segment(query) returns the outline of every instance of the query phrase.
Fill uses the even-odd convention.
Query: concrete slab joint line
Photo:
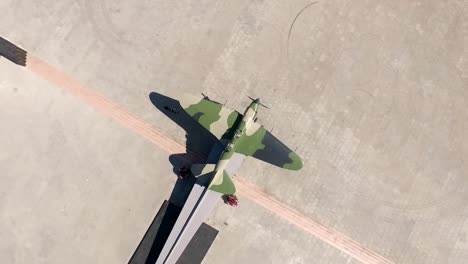
[[[106,114],[125,127],[142,136],[149,141],[170,153],[181,153],[185,152],[185,146],[174,141],[139,118],[133,115],[115,103],[103,96],[95,92],[70,76],[45,62],[39,58],[28,53],[28,59],[26,68],[48,81],[68,91],[99,111]],[[325,226],[294,209],[289,207],[265,193],[258,187],[237,175],[234,179],[240,195],[253,201],[259,205],[279,216],[306,232],[318,238],[339,250],[364,263],[374,264],[375,263],[392,263],[391,261],[367,248],[343,234]],[[199,155],[195,153],[188,154],[199,159]]]

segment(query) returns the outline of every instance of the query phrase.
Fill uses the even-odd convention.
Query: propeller
[[[211,100],[209,98],[209,97],[202,92],[201,94],[204,98],[205,99]]]
[[[257,101],[258,104],[267,109],[271,109],[269,107],[261,103],[259,98],[255,99],[249,96],[247,97],[253,101]]]

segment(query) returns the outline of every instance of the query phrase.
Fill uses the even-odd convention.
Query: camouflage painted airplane
[[[211,100],[207,97],[202,98],[190,95],[185,95],[180,101],[182,107],[187,113],[215,136],[225,147],[217,164],[196,164],[192,165],[191,170],[196,177],[207,176],[211,178],[208,189],[224,194],[229,195],[234,194],[236,190],[230,176],[226,171],[226,166],[234,155],[243,157],[250,156],[280,167],[285,169],[294,170],[298,170],[302,168],[303,162],[301,158],[271,134],[262,126],[256,123],[256,117],[259,106],[264,106],[257,97],[257,99],[250,98],[252,101],[243,114],[230,109],[219,103]]]

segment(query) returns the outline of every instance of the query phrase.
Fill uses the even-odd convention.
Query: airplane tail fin
[[[191,167],[191,171],[194,176],[198,178],[199,177],[207,175],[213,173],[215,168],[215,164],[193,164]]]
[[[193,176],[197,178],[197,182],[200,184],[207,186],[209,185],[211,179],[212,179],[215,172],[215,164],[193,164],[191,167],[191,171],[193,175]]]

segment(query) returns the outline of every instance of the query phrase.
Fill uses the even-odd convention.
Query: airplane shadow
[[[173,167],[173,172],[176,176],[178,173],[178,169],[184,166],[189,166],[195,163],[206,163],[208,156],[215,145],[219,142],[217,138],[208,131],[188,114],[184,110],[176,99],[171,98],[155,92],[149,94],[149,99],[156,108],[170,119],[186,132],[186,153],[173,154],[169,156],[169,161]],[[190,192],[195,180],[178,180],[168,201],[182,207]]]
[[[201,155],[207,157],[212,148],[213,144],[217,142],[217,138],[213,135],[187,113],[183,109],[178,101],[174,99],[155,92],[149,94],[149,98],[154,106],[180,127],[186,132],[186,143],[187,153],[193,152]]]
[[[221,150],[218,139],[208,131],[183,110],[179,101],[155,92],[149,93],[149,98],[152,103],[158,110],[169,118],[186,132],[186,153],[173,154],[169,156],[169,161],[173,167],[173,172],[177,177],[178,173],[178,169],[184,166],[188,167],[192,164],[197,163],[204,163],[216,161],[222,151],[213,153],[212,150],[216,145]],[[194,177],[184,180],[178,179],[167,202],[165,202],[149,227],[146,233],[129,261],[129,264],[146,263],[155,263],[156,260],[172,228],[196,181]],[[189,245],[178,263],[200,263],[217,234],[217,230],[204,223],[199,229]],[[198,254],[199,261],[195,261],[196,258],[194,254]],[[182,260],[184,259],[191,259],[187,262]]]
[[[154,106],[183,129],[186,131],[186,153],[183,153],[170,155],[169,160],[173,167],[173,173],[177,175],[178,169],[184,166],[188,166],[193,163],[204,163],[206,160],[213,146],[218,142],[216,138],[185,112],[178,101],[160,94],[154,92],[149,95],[150,100]],[[155,263],[176,220],[196,181],[194,178],[183,180],[177,180],[170,197],[169,200],[164,202],[159,210],[128,263],[131,264],[151,264]],[[218,232],[217,230],[207,224],[203,223],[198,230],[176,264],[201,263],[214,240]],[[27,60],[27,52],[4,38],[0,37],[0,57],[3,57],[20,66],[26,66]]]
[[[0,56],[1,56],[20,66],[26,66],[27,55],[27,51],[24,50],[7,40],[2,37],[0,37]]]
[[[167,201],[164,201],[157,214],[134,253],[129,261],[132,264],[154,264],[156,261],[169,235],[174,224],[172,220],[177,218],[181,210],[182,209]],[[193,237],[180,257],[176,264],[197,264],[202,262],[218,233],[218,230],[204,223],[202,224]]]

